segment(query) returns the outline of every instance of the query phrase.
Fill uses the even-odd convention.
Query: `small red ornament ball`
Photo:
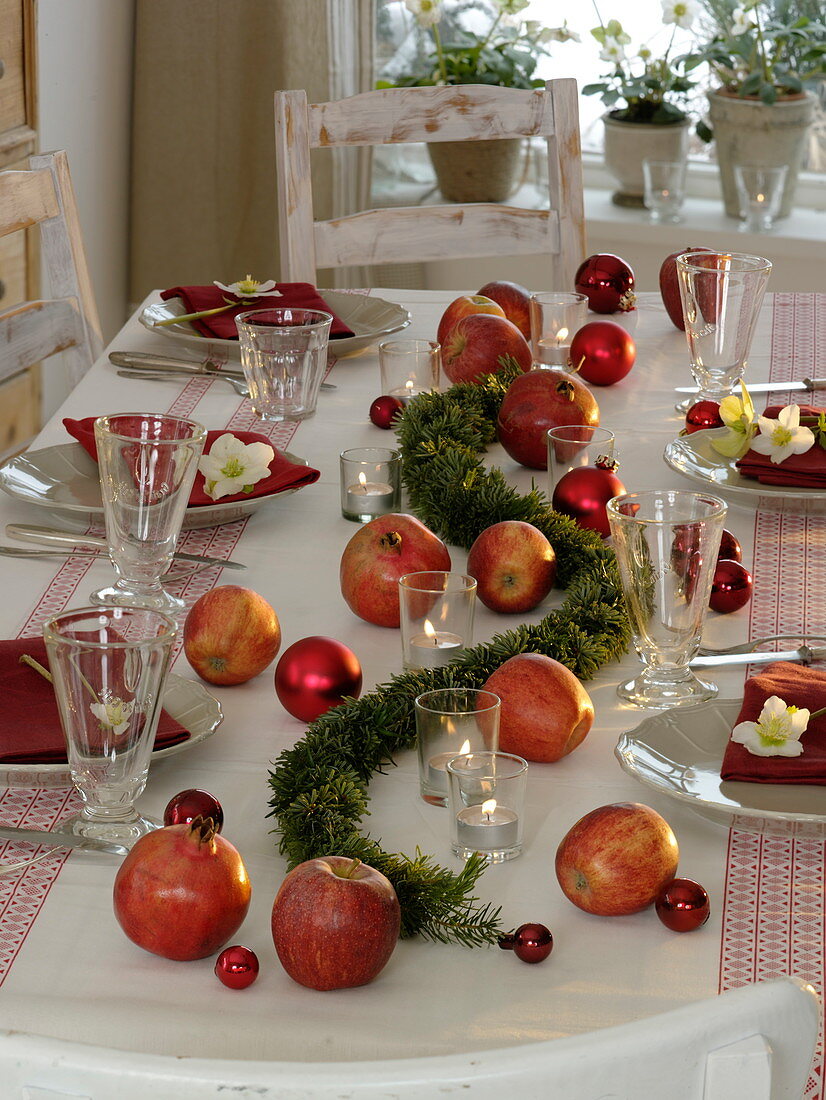
[[[369,412],[369,418],[374,425],[383,429],[389,429],[393,426],[394,420],[405,408],[404,403],[397,397],[390,395],[385,395],[377,398],[372,402]]]
[[[332,638],[321,636],[311,636],[294,643],[282,655],[275,669],[275,689],[280,702],[292,716],[306,722],[311,722],[330,709],[342,703],[345,697],[359,697],[362,684],[362,668],[356,655],[344,644]]]
[[[636,348],[635,342],[623,326],[608,320],[588,322],[575,333],[571,343],[570,358],[571,367],[586,381],[594,385],[607,386],[618,382],[628,374],[635,362]]]
[[[696,431],[724,426],[720,416],[718,403],[706,400],[697,402],[688,409],[686,416],[685,430],[688,435]]]
[[[251,985],[259,975],[259,961],[255,953],[247,947],[239,945],[235,945],[224,949],[218,957],[214,970],[215,974],[224,985],[232,989],[244,989]]]
[[[579,267],[575,276],[575,290],[588,298],[590,309],[594,312],[604,314],[634,310],[636,298],[634,293],[635,277],[631,267],[619,256],[612,254],[596,254],[587,258]]]
[[[222,807],[218,799],[208,792],[200,789],[187,789],[175,795],[169,802],[164,810],[163,819],[164,826],[180,824],[188,824],[199,816],[212,819],[215,824],[215,831],[221,833],[224,820],[224,815]]]
[[[700,884],[690,879],[676,878],[662,890],[655,902],[656,912],[661,922],[670,929],[677,932],[689,932],[702,926],[709,919],[710,907],[708,894]]]
[[[552,507],[556,511],[569,516],[581,527],[596,531],[606,538],[610,533],[606,505],[611,498],[626,492],[625,487],[616,475],[611,464],[579,467],[569,471],[558,481],[552,496]]]
[[[752,576],[742,563],[734,560],[719,559],[716,565],[709,603],[711,609],[720,613],[727,614],[738,610],[746,605],[751,598],[753,587]]]
[[[723,559],[742,562],[742,551],[741,546],[737,538],[730,531],[723,529],[721,537],[720,546],[717,557],[718,561]]]
[[[527,963],[539,963],[549,956],[553,948],[553,936],[547,927],[538,923],[527,923],[520,926],[512,933],[499,937],[498,942],[500,949],[511,950],[523,961]]]

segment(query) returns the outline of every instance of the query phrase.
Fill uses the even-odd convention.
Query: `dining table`
[[[224,717],[215,730],[154,759],[138,809],[159,820],[174,794],[193,787],[211,792],[224,807],[223,834],[241,853],[253,886],[250,912],[234,938],[258,954],[261,975],[245,990],[228,989],[214,975],[215,956],[185,963],[152,955],[127,939],[114,916],[112,894],[119,856],[57,849],[18,871],[2,872],[32,850],[18,841],[0,841],[0,1027],[131,1051],[180,1056],[326,1063],[416,1057],[500,1048],[588,1032],[652,1016],[738,986],[789,973],[826,991],[825,788],[801,787],[801,814],[785,789],[781,812],[750,816],[747,786],[741,813],[720,796],[720,781],[691,788],[692,750],[708,756],[707,729],[717,730],[711,752],[721,757],[727,736],[715,727],[742,700],[744,680],[754,669],[742,664],[704,669],[720,688],[715,702],[666,714],[621,703],[616,687],[641,667],[635,651],[602,666],[585,685],[595,707],[595,723],[581,746],[557,762],[529,764],[522,855],[484,870],[473,891],[480,901],[500,908],[503,930],[538,921],[553,932],[553,952],[533,966],[498,948],[402,938],[378,978],[361,987],[322,992],[296,984],[278,962],[271,934],[272,903],[288,869],[269,804],[271,767],[303,736],[307,725],[287,713],[274,688],[274,664],[246,683],[224,687],[204,683],[187,661],[179,635],[172,671],[218,700]],[[344,603],[338,578],[341,553],[359,527],[341,515],[338,456],[349,447],[394,447],[394,433],[372,424],[367,413],[381,389],[376,345],[330,360],[315,415],[299,422],[262,423],[247,400],[212,373],[179,379],[120,377],[107,356],[112,350],[178,355],[206,363],[210,348],[147,330],[139,315],[160,297],[154,292],[136,311],[32,443],[29,454],[71,443],[62,420],[119,412],[167,412],[193,418],[211,429],[257,431],[319,471],[319,479],[295,492],[267,497],[239,518],[183,531],[178,549],[244,563],[243,573],[215,566],[191,572],[174,585],[188,606],[216,585],[239,584],[262,595],[276,611],[282,630],[281,651],[310,635],[333,637],[350,648],[362,663],[364,694],[403,671],[399,630],[364,622]],[[658,293],[642,291],[632,312],[609,318],[629,329],[638,350],[632,371],[616,385],[593,387],[603,425],[615,431],[620,480],[629,489],[719,490],[729,505],[725,526],[739,541],[754,585],[750,602],[731,614],[707,613],[702,643],[716,648],[779,634],[826,634],[826,493],[762,495],[758,486],[734,494],[668,466],[663,453],[685,425],[674,388],[691,384],[685,335],[671,323]],[[651,908],[626,916],[592,916],[571,904],[556,881],[555,850],[572,825],[593,809],[615,803],[644,803],[667,819],[679,843],[679,875],[700,882],[710,897],[709,921],[689,933],[674,933]],[[372,778],[363,830],[390,852],[427,855],[457,873],[463,864],[452,852],[447,810],[420,798],[416,750],[410,747]],[[80,605],[113,575],[107,556],[4,558],[0,624],[6,638],[38,636],[47,617]],[[826,293],[767,294],[753,341],[746,381],[783,382],[826,375]],[[0,765],[0,824],[49,830],[78,807],[78,798],[68,781],[32,775],[19,765]],[[644,782],[617,758],[616,746],[668,721],[681,732],[685,783],[667,775]],[[434,340],[439,319],[456,292],[377,288],[357,292],[402,305],[411,322],[399,336]],[[37,523],[86,531],[87,517],[2,492],[0,523]],[[477,604],[475,642],[541,619],[566,598],[558,588],[526,615],[499,614]],[[545,472],[521,467],[494,442],[483,457],[521,493],[547,489]],[[822,1035],[805,1094],[807,1100],[825,1096]],[[449,545],[453,571],[464,572],[468,549]],[[239,368],[238,351],[222,349],[220,357]],[[781,391],[767,399],[781,404],[801,396]]]

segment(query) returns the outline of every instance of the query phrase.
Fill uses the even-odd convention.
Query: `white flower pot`
[[[616,120],[606,113],[603,117],[604,129],[604,158],[606,166],[619,183],[619,189],[612,195],[612,201],[618,206],[643,207],[644,185],[642,162],[645,158],[667,161],[682,161],[687,157],[689,120],[663,125]]]

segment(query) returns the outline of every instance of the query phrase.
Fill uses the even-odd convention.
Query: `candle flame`
[[[567,337],[569,331],[567,327],[562,327],[557,333],[556,339],[558,344],[561,344]]]
[[[465,755],[469,754],[470,750],[470,742],[466,739],[460,749],[459,755]]]
[[[434,640],[435,645],[435,640],[436,632],[434,628],[429,619],[424,619],[423,630],[428,639]]]
[[[364,472],[358,472],[358,478],[359,484],[362,486],[366,485],[366,476]]]
[[[405,383],[405,387],[408,393],[412,393],[413,388],[415,383],[411,380],[409,380]]]
[[[497,803],[496,799],[490,799],[482,802],[482,813],[489,817],[494,813],[497,807]]]
[[[756,202],[761,203],[765,202],[765,197],[762,193],[758,193],[756,196]]]

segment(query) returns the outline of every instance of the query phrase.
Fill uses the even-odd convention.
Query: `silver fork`
[[[121,369],[116,372],[120,377],[145,380],[149,378],[160,380],[179,381],[185,378],[202,377],[223,381],[232,387],[239,396],[246,397],[250,395],[245,383],[218,372],[205,372],[199,375],[192,372],[154,371],[150,374],[146,371],[132,371]]]
[[[802,632],[795,634],[787,634],[767,637],[756,639],[730,647],[718,648],[702,646],[698,649],[698,656],[720,656],[732,654],[745,654],[759,650],[764,645],[771,642],[794,641],[805,643],[815,641],[826,641],[826,635],[813,635]]]

